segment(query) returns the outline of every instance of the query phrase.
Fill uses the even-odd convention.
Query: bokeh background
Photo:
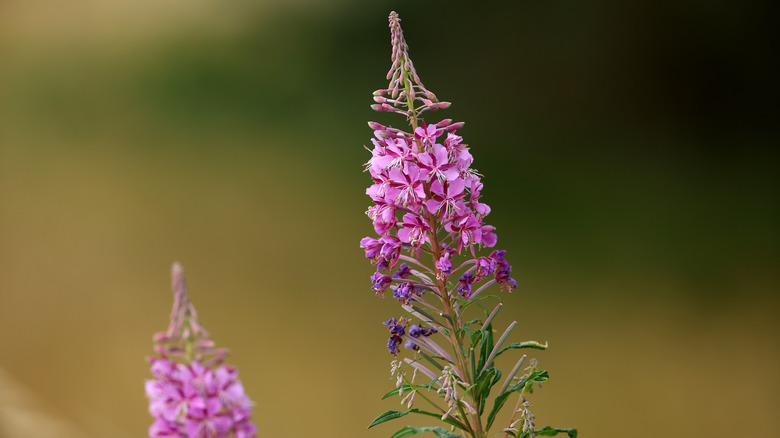
[[[551,349],[535,354],[552,378],[532,399],[539,426],[578,427],[584,437],[656,437],[773,436],[780,428],[780,303],[780,210],[777,170],[777,89],[770,32],[775,17],[757,3],[685,1],[516,2],[304,0],[270,1],[224,0],[3,0],[0,4],[0,437],[143,437],[150,422],[143,391],[152,334],[166,327],[170,301],[168,272],[174,259],[185,264],[193,300],[218,344],[231,348],[248,392],[258,404],[254,416],[263,437],[387,437],[395,428],[364,429],[376,414],[399,405],[378,398],[391,387],[384,320],[398,314],[397,304],[368,291],[371,269],[357,243],[372,231],[365,212],[367,120],[394,122],[391,116],[370,112],[371,92],[384,86],[390,51],[386,17],[393,8],[401,14],[412,57],[426,85],[454,106],[428,120],[450,117],[468,122],[462,133],[485,177],[485,198],[520,285],[498,321],[519,320],[514,340],[548,340]]]

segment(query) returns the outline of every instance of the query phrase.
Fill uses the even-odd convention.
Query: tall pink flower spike
[[[465,124],[446,119],[434,123],[424,121],[420,115],[450,107],[424,86],[410,58],[397,12],[389,15],[392,49],[388,87],[374,92],[372,110],[404,115],[411,128],[400,129],[372,122],[371,157],[364,167],[371,177],[371,184],[366,191],[372,202],[365,213],[371,220],[375,234],[363,238],[359,245],[377,269],[370,278],[372,291],[378,296],[392,295],[405,313],[383,322],[389,332],[386,348],[393,357],[390,370],[397,387],[383,398],[397,394],[407,410],[391,410],[378,415],[368,428],[412,414],[441,418],[448,428],[404,426],[392,436],[405,437],[425,432],[448,438],[484,438],[496,436],[490,430],[498,414],[510,396],[517,396],[516,407],[503,431],[504,437],[529,438],[565,433],[576,438],[576,429],[536,428],[526,395],[548,379],[547,371],[539,369],[534,359],[523,372],[519,372],[527,356],[522,354],[508,374],[502,374],[494,360],[501,354],[517,349],[547,349],[547,344],[534,341],[509,342],[509,335],[518,323],[513,321],[494,342],[494,319],[502,306],[501,297],[484,292],[493,286],[508,293],[517,288],[505,250],[493,249],[498,243],[495,227],[484,222],[492,209],[482,201],[483,178],[472,166],[474,159],[469,147],[457,133]],[[496,299],[500,301],[491,311],[482,305]],[[466,317],[467,313],[476,313],[478,318]]]
[[[149,411],[155,421],[149,429],[149,437],[202,438],[215,438],[220,437],[251,438],[256,437],[256,428],[250,420],[252,402],[245,394],[236,369],[223,363],[228,353],[226,349],[216,348],[208,333],[199,323],[196,310],[189,298],[182,265],[175,261],[171,272],[174,300],[168,331],[156,333],[153,340],[158,357],[149,358],[153,379],[147,381],[145,387],[149,403]]]

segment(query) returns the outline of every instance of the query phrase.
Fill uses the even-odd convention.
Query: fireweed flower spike
[[[447,119],[434,123],[422,121],[421,114],[450,107],[424,86],[412,63],[397,14],[393,11],[389,16],[392,44],[392,65],[387,75],[388,87],[374,92],[374,111],[399,113],[407,119],[411,129],[405,130],[368,122],[373,132],[371,155],[365,168],[373,180],[366,192],[373,202],[366,213],[372,221],[376,235],[363,238],[359,245],[377,269],[370,279],[371,289],[382,298],[388,293],[399,302],[405,313],[383,322],[390,334],[385,348],[394,356],[390,371],[397,387],[386,396],[398,395],[407,410],[384,412],[369,427],[413,413],[438,417],[449,427],[404,427],[393,436],[406,436],[429,431],[441,437],[486,438],[498,414],[509,398],[516,398],[514,413],[499,433],[518,438],[566,433],[575,438],[575,429],[536,428],[526,395],[548,378],[548,373],[538,368],[534,359],[524,375],[517,377],[526,355],[516,362],[507,376],[495,366],[495,359],[509,350],[529,348],[545,349],[548,345],[533,341],[511,343],[508,339],[517,322],[512,322],[504,331],[494,331],[493,320],[503,304],[482,307],[488,300],[501,298],[487,294],[488,287],[511,293],[517,286],[504,250],[483,251],[498,244],[495,228],[484,221],[492,209],[480,199],[483,186],[480,174],[472,167],[474,160],[469,148],[457,133],[464,125]],[[477,319],[465,315],[475,312]]]
[[[146,382],[146,394],[149,400],[149,410],[155,421],[148,430],[151,438],[219,438],[223,437],[256,438],[256,428],[250,420],[252,402],[245,394],[236,369],[223,364],[228,350],[215,348],[206,330],[200,325],[196,311],[189,299],[182,266],[174,262],[172,269],[172,287],[174,300],[168,330],[154,335],[155,349],[158,355],[149,359],[154,378]]]

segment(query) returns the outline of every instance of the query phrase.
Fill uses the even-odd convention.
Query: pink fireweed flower
[[[391,181],[392,195],[387,194],[393,198],[395,204],[413,209],[416,209],[426,196],[424,185],[428,175],[427,171],[410,162],[405,162],[402,168],[393,168],[389,170],[389,176]]]
[[[433,181],[430,188],[431,194],[430,199],[426,201],[425,205],[429,213],[435,214],[442,208],[442,218],[449,219],[456,215],[460,215],[462,210],[456,208],[458,201],[464,198],[465,180],[458,178],[443,183],[439,180]]]
[[[403,221],[397,235],[403,243],[407,243],[414,247],[419,247],[423,244],[428,242],[428,234],[432,229],[428,223],[420,216],[412,213],[408,213],[403,216]]]
[[[420,167],[425,170],[431,175],[435,177],[440,181],[445,180],[453,180],[458,177],[459,171],[457,167],[457,163],[450,163],[448,159],[448,154],[446,149],[443,145],[434,144],[431,148],[430,152],[427,151],[418,155],[417,158],[420,163]]]
[[[444,131],[438,129],[437,125],[428,125],[424,127],[419,127],[415,129],[414,133],[415,139],[419,140],[423,145],[427,147],[435,145],[437,139]]]
[[[153,378],[145,383],[146,396],[149,400],[149,412],[155,420],[148,432],[151,438],[165,437],[188,438],[219,438],[232,436],[236,438],[256,438],[256,428],[250,420],[252,403],[245,393],[236,369],[222,363],[227,354],[227,350],[214,348],[205,330],[200,326],[195,309],[189,299],[182,266],[175,262],[172,269],[174,304],[168,331],[155,335],[156,349],[161,355],[150,359]]]

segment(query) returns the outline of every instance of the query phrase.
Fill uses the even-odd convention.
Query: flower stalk
[[[168,329],[154,335],[155,350],[159,356],[149,358],[154,378],[147,381],[145,387],[149,405],[149,411],[155,421],[149,429],[149,437],[154,438],[220,438],[224,437],[247,438],[256,438],[256,428],[250,419],[252,402],[245,394],[236,369],[223,364],[228,353],[228,349],[216,348],[208,333],[200,324],[195,306],[190,302],[182,265],[177,262],[173,264],[171,272],[174,301]]]
[[[486,438],[494,420],[509,396],[519,395],[515,413],[525,422],[519,430],[516,419],[503,431],[513,437],[532,436],[535,432],[524,394],[534,385],[547,380],[547,372],[535,369],[519,379],[514,378],[525,356],[517,364],[505,380],[495,364],[496,358],[506,351],[521,348],[545,349],[547,345],[532,341],[506,344],[517,322],[512,322],[495,343],[493,321],[501,306],[500,301],[490,313],[483,308],[484,315],[471,320],[465,317],[481,308],[483,299],[502,299],[486,292],[496,284],[500,290],[511,292],[517,287],[503,249],[479,257],[478,252],[497,245],[496,228],[484,222],[492,209],[482,201],[483,178],[472,166],[474,159],[469,148],[457,133],[465,124],[447,119],[432,124],[424,120],[422,114],[450,107],[450,103],[441,101],[424,86],[410,58],[398,15],[393,11],[389,16],[392,50],[388,87],[374,91],[374,111],[402,114],[410,126],[408,131],[369,121],[369,126],[374,132],[372,156],[364,167],[373,180],[366,192],[373,202],[366,213],[371,220],[377,236],[363,238],[360,245],[377,269],[371,277],[373,292],[382,298],[390,291],[407,314],[384,322],[390,333],[387,345],[389,352],[397,357],[403,346],[414,358],[394,362],[393,369],[399,386],[396,391],[408,411],[388,411],[378,417],[369,427],[412,413],[439,417],[452,429],[404,427],[399,433],[430,429],[440,436]],[[416,384],[403,378],[404,366],[433,379],[428,384]],[[435,406],[435,413],[412,407],[417,396]],[[491,389],[503,379],[503,384],[498,394],[490,397]],[[404,388],[412,392],[403,396]]]

